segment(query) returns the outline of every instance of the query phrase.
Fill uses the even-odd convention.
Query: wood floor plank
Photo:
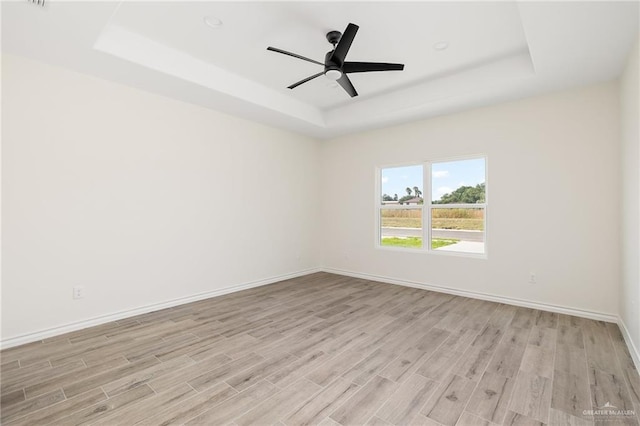
[[[506,332],[496,350],[491,361],[487,367],[486,371],[508,377],[515,377],[520,367],[527,345],[529,335],[529,331],[513,327],[510,327]]]
[[[259,363],[264,361],[264,358],[256,354],[252,353],[244,357],[231,362],[226,363],[219,367],[201,374],[193,379],[187,381],[195,390],[199,392],[220,382],[221,381],[231,377],[236,374],[254,366]]]
[[[477,347],[471,347],[456,363],[452,369],[452,373],[469,379],[476,382],[479,381],[482,376],[492,357],[494,349],[484,349]]]
[[[466,411],[479,417],[491,422],[501,424],[507,412],[515,380],[511,378],[506,377],[493,373],[486,372],[481,379],[473,393],[467,406]]]
[[[247,388],[278,371],[291,363],[296,358],[288,353],[284,353],[264,360],[240,373],[233,376],[226,380],[226,382],[239,391],[241,391]]]
[[[449,374],[452,369],[463,356],[464,352],[450,351],[444,347],[440,347],[432,356],[426,359],[416,371],[416,373],[436,381],[443,381]]]
[[[505,420],[503,424],[506,426],[545,426],[546,424],[530,417],[522,414],[511,411],[509,411],[506,416]]]
[[[23,425],[92,423],[102,425],[223,424],[326,425],[412,425],[581,424],[594,424],[588,410],[614,405],[640,411],[640,378],[621,332],[616,324],[394,285],[322,272],[143,314],[0,351],[0,419],[3,424]],[[595,418],[597,424],[637,424],[636,414],[620,419]]]
[[[611,323],[607,323],[606,326],[612,341],[622,372],[629,389],[631,398],[635,405],[640,408],[640,377],[636,368],[635,364],[620,330],[617,324]]]
[[[106,400],[107,397],[102,390],[97,388],[77,396],[52,405],[21,418],[14,422],[10,422],[9,425],[35,425],[54,424],[59,423],[60,419],[80,410]]]
[[[308,399],[283,420],[286,425],[293,426],[302,426],[318,424],[322,420],[334,411],[355,393],[359,388],[359,386],[343,378],[339,377],[327,386],[319,393],[313,397]]]
[[[157,339],[155,344],[146,345],[135,350],[125,352],[124,355],[131,363],[145,358],[156,357],[157,354],[163,354],[170,353],[174,350],[180,349],[184,347],[191,347],[192,344],[200,340],[194,335],[189,333],[185,335],[181,335],[176,338],[172,339],[168,342],[165,340]]]
[[[242,358],[246,355],[255,351],[256,345],[259,341],[259,340],[247,334],[243,334],[225,340],[220,344],[196,349],[188,354],[191,358],[198,362],[222,354],[234,359]]]
[[[189,382],[217,368],[219,368],[232,361],[229,357],[223,354],[218,355],[176,370],[158,377],[152,378],[148,383],[152,389],[158,393],[161,393],[176,386],[178,384],[184,382]]]
[[[4,423],[27,415],[33,412],[52,405],[62,401],[65,399],[64,393],[59,389],[37,397],[26,400],[10,405],[2,407],[2,411],[0,414],[0,420]]]
[[[406,350],[388,364],[379,375],[389,379],[398,383],[401,383],[408,379],[421,364],[428,357],[429,353],[413,347]]]
[[[132,425],[142,421],[161,410],[177,406],[187,399],[196,395],[196,393],[187,383],[182,383],[164,392],[143,400],[142,402],[127,407],[118,411],[112,415],[106,416],[92,425],[112,426],[113,425]]]
[[[455,426],[494,426],[495,424],[475,415],[465,411],[462,414]]]
[[[174,424],[181,424],[188,420],[205,412],[238,394],[239,393],[226,383],[219,383],[214,386],[207,389],[190,398],[187,399],[177,406],[170,406],[160,410],[158,413],[153,413],[137,424],[147,426],[162,426]]]
[[[94,388],[102,386],[113,381],[145,369],[149,367],[161,363],[155,358],[146,358],[137,362],[124,365],[104,372],[99,374],[87,377],[63,387],[66,396],[71,397],[87,391]]]
[[[551,404],[551,408],[575,417],[584,418],[583,411],[592,409],[586,353],[582,341],[582,334],[574,331],[572,327],[561,324],[558,329],[557,344],[554,364],[553,385]],[[576,339],[579,335],[580,340]]]
[[[19,382],[23,383],[25,378],[30,376],[34,374],[38,375],[38,372],[41,372],[52,369],[52,366],[48,359],[44,359],[37,363],[32,364],[27,366],[20,366],[19,368],[1,372],[2,383],[3,387],[7,385],[12,383]],[[13,361],[19,364],[19,360]]]
[[[450,375],[447,379],[443,381],[434,395],[421,411],[425,416],[446,426],[452,426],[456,424],[459,418],[468,402],[477,383],[466,378],[455,375]]]
[[[5,407],[18,403],[25,400],[26,398],[24,389],[19,389],[17,390],[2,394],[0,400],[0,406]]]
[[[350,380],[359,385],[363,385],[367,382],[374,376],[381,372],[392,360],[396,358],[396,354],[379,349],[374,352],[365,358],[343,374],[346,379]]]
[[[582,331],[580,328],[567,325],[559,325],[557,332],[557,345],[563,345],[575,347],[579,349],[584,349],[584,340]]]
[[[226,424],[243,414],[256,405],[261,401],[266,399],[273,394],[275,390],[275,386],[263,380],[257,383],[253,386],[214,406],[198,416],[193,418],[185,424],[190,426],[201,425],[209,425]]]
[[[77,360],[77,355],[85,352],[87,349],[95,347],[104,347],[108,342],[105,337],[101,344],[80,344],[72,345],[67,341],[62,344],[55,343],[45,344],[36,347],[37,349],[32,352],[28,352],[20,357],[20,363],[22,367],[26,367],[32,364],[40,362],[44,360],[48,360],[50,364],[54,366],[68,363]]]
[[[55,377],[51,377],[34,384],[25,387],[25,392],[28,398],[32,398],[59,388],[63,388],[68,385],[88,377],[94,376],[100,373],[130,364],[122,355],[117,357],[104,359],[102,363],[98,363],[83,369],[71,369],[65,374],[59,375]]]
[[[381,417],[373,416],[366,424],[366,426],[393,426],[393,424],[380,418]]]
[[[497,346],[505,332],[505,328],[498,327],[491,325],[487,325],[477,336],[472,343],[471,346],[475,348],[481,349],[488,350]]]
[[[15,361],[11,361],[4,363],[3,362],[0,366],[0,375],[3,375],[10,371],[15,370],[20,368],[19,360],[13,360]]]
[[[391,424],[402,425],[412,424],[413,420],[417,417],[421,409],[437,389],[438,383],[418,375],[412,375],[407,381],[402,384],[385,404],[377,411],[377,416]]]
[[[527,346],[522,359],[520,370],[528,372],[540,376],[546,377],[550,379],[553,377],[555,350],[529,344]]]
[[[319,423],[318,422],[318,426],[341,426],[340,423],[337,422],[329,417],[327,417]]]
[[[590,419],[582,418],[573,416],[562,411],[552,408],[550,410],[549,425],[554,426],[591,426],[595,423]]]
[[[577,317],[571,315],[559,314],[559,319],[558,324],[568,326],[580,328],[584,326],[583,322],[584,318]]]
[[[248,426],[256,424],[273,424],[286,417],[298,408],[307,400],[322,389],[320,386],[306,379],[302,379],[287,388],[276,393],[273,396],[258,404],[248,412],[234,421],[239,426]]]
[[[553,386],[551,402],[551,408],[553,408],[573,416],[583,418],[584,410],[593,410],[590,394],[590,390],[588,380],[586,375],[582,376],[571,374],[564,371],[555,370],[553,380]]]
[[[266,377],[266,379],[270,382],[281,388],[284,388],[296,382],[310,372],[325,362],[330,358],[327,354],[321,351],[317,351],[306,356],[295,360],[276,372]]]
[[[306,376],[310,380],[322,386],[326,386],[347,371],[351,369],[363,359],[368,354],[358,351],[345,351],[320,366]]]
[[[512,395],[510,406],[510,410],[544,423],[548,422],[550,404],[551,402],[551,380],[545,377],[535,375],[524,371],[520,371],[517,377]]]
[[[5,382],[4,379],[0,385],[1,393],[4,394],[28,387],[39,383],[45,380],[54,380],[71,372],[77,372],[86,369],[86,365],[80,359],[57,367],[48,368],[41,371],[36,371],[21,378]]]
[[[205,336],[207,337],[193,339],[189,336],[187,341],[175,346],[168,346],[160,349],[155,352],[154,356],[161,361],[165,361],[182,356],[182,355],[189,354],[201,348],[207,348],[218,344],[226,338],[220,335]]]
[[[142,385],[171,372],[196,363],[188,356],[182,356],[162,363],[156,364],[144,369],[137,371],[132,374],[110,382],[102,386],[103,391],[110,397]]]
[[[557,328],[558,320],[558,314],[553,312],[545,311],[536,311],[535,326],[550,328],[554,329]]]
[[[329,416],[334,420],[342,425],[363,424],[373,415],[382,404],[393,392],[397,385],[393,382],[385,378],[378,376],[374,376],[365,386],[360,389],[348,400]]]
[[[622,377],[614,373],[604,372],[596,369],[591,374],[594,379],[591,383],[591,387],[592,405],[595,410],[600,410],[611,405],[615,407],[614,411],[635,411],[634,405],[630,397],[626,383]],[[637,425],[638,421],[636,416],[621,416],[615,415],[613,420],[620,424]],[[608,421],[612,420],[612,415],[606,415],[602,416],[596,416],[596,423]]]
[[[614,374],[619,372],[619,367],[612,359],[611,354],[615,353],[605,323],[597,321],[586,321],[585,326],[583,330],[584,336],[585,349],[589,366],[590,374],[597,370]],[[592,375],[590,379],[592,383],[596,380]]]
[[[95,422],[99,419],[108,416],[154,395],[155,394],[151,388],[146,385],[141,386],[120,394],[114,397],[74,413],[59,420],[59,424],[64,424],[83,425]]]
[[[456,332],[450,335],[445,341],[438,349],[442,349],[446,351],[453,352],[464,352],[471,344],[476,338],[480,331],[470,328],[463,327]]]
[[[497,304],[495,311],[491,315],[488,321],[488,324],[498,327],[503,328],[507,328],[513,319],[515,315],[517,309],[515,306],[503,304]]]
[[[532,328],[529,337],[528,344],[545,348],[552,349],[555,347],[557,339],[557,330],[551,328],[541,327],[537,325]]]
[[[536,311],[521,307],[517,307],[515,313],[510,325],[513,327],[525,329],[530,329],[534,324],[536,316]]]

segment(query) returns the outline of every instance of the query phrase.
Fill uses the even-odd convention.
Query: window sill
[[[441,256],[461,257],[465,258],[480,259],[488,259],[487,253],[475,253],[458,251],[438,249],[426,250],[428,249],[420,248],[397,247],[391,246],[384,246],[376,243],[375,248],[380,250],[402,252],[408,253],[423,254],[431,254]]]

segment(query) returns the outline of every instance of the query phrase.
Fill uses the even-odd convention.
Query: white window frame
[[[486,259],[488,255],[487,233],[489,192],[488,173],[488,158],[486,154],[475,154],[470,155],[430,159],[426,161],[387,165],[376,167],[375,174],[375,223],[376,227],[375,238],[375,248],[385,250],[415,253],[424,253],[449,256],[455,256]],[[471,160],[474,159],[483,159],[485,166],[485,202],[474,204],[432,204],[432,165],[438,163]],[[484,253],[470,253],[453,251],[435,250],[431,248],[432,226],[432,212],[435,208],[439,209],[468,208],[484,208],[484,222],[483,231]],[[382,187],[382,171],[388,168],[405,167],[421,165],[423,169],[423,205],[381,205]],[[397,210],[417,209],[422,211],[422,248],[414,248],[390,246],[382,246],[381,241],[381,210]]]

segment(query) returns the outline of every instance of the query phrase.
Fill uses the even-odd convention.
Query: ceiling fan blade
[[[300,59],[317,64],[323,66],[325,65],[322,63],[303,56],[286,51],[276,48],[272,47],[268,47],[267,50],[273,51],[279,53],[294,57]]]
[[[342,74],[342,75],[337,81],[348,94],[352,97],[358,96],[358,94],[355,88],[354,87],[346,74]]]
[[[343,66],[343,72],[347,73],[371,72],[376,71],[399,71],[404,69],[404,64],[386,63],[362,62],[345,62]]]
[[[320,76],[324,74],[324,72],[321,72],[306,78],[293,84],[287,87],[290,89],[293,89],[298,86],[311,80]]]
[[[349,23],[335,48],[331,58],[332,61],[338,64],[343,64],[346,56],[349,50],[355,36],[359,28],[356,24]]]

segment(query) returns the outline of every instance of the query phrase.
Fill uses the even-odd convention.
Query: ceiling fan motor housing
[[[326,53],[325,58],[325,62],[324,66],[325,66],[324,72],[325,74],[330,70],[334,70],[338,71],[342,73],[342,64],[339,63],[333,60],[332,59],[333,51],[330,51]]]

